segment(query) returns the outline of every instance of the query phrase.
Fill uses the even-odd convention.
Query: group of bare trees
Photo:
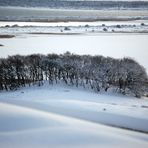
[[[132,94],[137,97],[141,97],[147,90],[148,78],[144,68],[135,61],[129,58],[119,59],[115,59],[108,57],[106,58],[102,56],[78,55],[67,52],[59,55],[55,54],[50,54],[46,55],[36,54],[25,56],[18,55],[10,56],[6,59],[2,58],[0,60],[0,90],[13,90],[28,85],[32,85],[36,84],[40,86],[44,84],[44,80],[48,80],[50,84],[62,82],[62,81],[68,85],[72,85],[77,87],[81,86],[86,87],[92,89],[97,92],[102,91],[100,90],[108,91],[108,89],[115,89],[119,92],[123,94]]]

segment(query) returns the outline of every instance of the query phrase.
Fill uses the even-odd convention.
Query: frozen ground
[[[90,21],[86,22],[88,21],[83,22],[85,21],[81,21],[77,22],[79,21],[69,22],[70,21],[66,22],[31,22],[15,21],[0,21],[0,27],[2,27],[3,25],[3,27],[7,25],[12,26],[17,24],[19,26],[86,26],[84,25],[95,26],[105,24],[108,26],[115,25],[140,25],[142,23],[148,24],[148,20],[133,20],[131,21]]]
[[[138,147],[147,148],[148,146],[148,106],[148,99],[145,98],[141,99],[132,98],[118,95],[118,94],[107,93],[101,92],[100,95],[85,89],[68,86],[63,85],[65,84],[45,85],[41,87],[34,86],[25,88],[12,92],[0,92],[0,147],[15,148],[23,147],[24,148],[28,147],[29,148],[33,147],[42,148],[52,147],[56,148],[61,147],[65,148],[78,147],[95,148],[100,147],[104,148],[121,147],[140,148]],[[130,129],[129,131],[122,128]]]
[[[10,34],[35,33],[57,34],[58,33],[63,34],[67,33],[68,34],[74,33],[85,34],[107,33],[148,33],[148,21],[146,20],[140,20],[138,21],[123,21],[119,22],[115,21],[110,21],[104,22],[106,21],[94,22],[64,22],[54,23],[30,22],[4,22],[0,22],[0,34]]]

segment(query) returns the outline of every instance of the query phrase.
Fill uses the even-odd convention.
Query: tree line
[[[105,1],[101,0],[97,1],[98,0],[86,0],[88,1],[82,0],[42,0],[44,1],[38,0],[4,0],[0,0],[0,6],[13,6],[30,7],[40,7],[57,8],[65,8],[82,9],[90,9],[97,10],[113,8],[116,9],[134,9],[143,8],[147,9],[148,7],[148,2],[146,0],[136,1],[126,1],[120,0],[116,1],[112,0]]]
[[[134,60],[130,58],[116,59],[109,57],[85,55],[81,55],[71,54],[70,52],[66,52],[66,53],[58,55],[59,54],[50,54],[46,55],[38,54],[34,54],[25,56],[19,55],[10,56],[7,58],[0,58],[0,90],[14,90],[27,85],[34,85],[36,84],[40,86],[44,84],[44,80],[46,80],[51,84],[62,82],[68,85],[72,85],[72,86],[88,88],[92,89],[97,92],[104,90],[104,91],[108,91],[108,89],[113,89],[120,93],[125,94],[131,94],[137,97],[141,97],[147,92],[148,80],[147,74],[144,68],[140,65]]]

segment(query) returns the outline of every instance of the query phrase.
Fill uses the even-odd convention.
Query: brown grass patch
[[[0,35],[0,38],[11,38],[15,37],[15,35]]]

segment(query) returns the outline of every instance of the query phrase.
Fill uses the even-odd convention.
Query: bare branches
[[[117,91],[123,94],[132,94],[136,96],[136,97],[140,97],[146,93],[147,91],[148,78],[144,68],[135,61],[129,58],[119,59],[115,59],[108,57],[106,58],[102,56],[78,55],[72,54],[69,52],[60,55],[54,54],[48,54],[47,56],[39,54],[35,54],[27,56],[21,56],[19,55],[11,56],[6,59],[0,59],[0,90],[12,90],[17,89],[26,85],[26,84],[33,85],[37,84],[39,86],[43,85],[44,80],[48,80],[50,85],[51,84],[57,83],[62,81],[68,85],[76,86],[77,87],[82,86],[86,88],[92,89],[97,92],[102,91],[107,91],[110,89],[116,88]]]

